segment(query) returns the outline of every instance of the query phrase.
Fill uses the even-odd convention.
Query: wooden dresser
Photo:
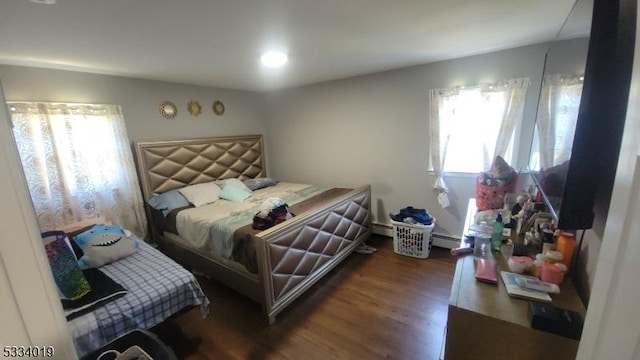
[[[579,342],[571,339],[531,328],[527,300],[509,297],[501,278],[496,285],[475,281],[475,267],[473,255],[466,255],[458,258],[449,301],[448,319],[445,343],[444,359],[458,360],[467,359],[477,360],[486,359],[548,360],[557,359],[575,359]],[[584,317],[586,310],[568,277],[561,285],[561,294],[552,294],[554,306],[579,312]],[[465,229],[472,223],[476,211],[475,200],[470,200]],[[508,271],[506,259],[502,254],[494,254],[500,270]]]

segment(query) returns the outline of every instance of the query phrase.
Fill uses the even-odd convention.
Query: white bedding
[[[255,214],[262,209],[266,199],[273,198],[279,198],[285,201],[289,206],[309,198],[327,189],[304,184],[279,182],[276,186],[255,190],[249,198],[241,202],[234,202],[221,199],[213,203],[180,211],[176,218],[176,225],[179,235],[192,247],[206,251],[215,256],[230,259],[233,248],[233,234],[236,229],[251,223]]]

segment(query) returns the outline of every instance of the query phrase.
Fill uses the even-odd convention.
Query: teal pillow
[[[239,202],[244,200],[251,196],[251,193],[239,187],[232,183],[227,183],[224,187],[218,196],[222,199]]]
[[[73,300],[79,299],[90,291],[90,286],[77,262],[74,254],[67,241],[67,235],[61,231],[51,231],[40,234],[45,242],[45,249],[53,275],[54,279],[59,291],[61,298]]]
[[[252,191],[253,190],[246,185],[245,186],[244,182],[236,178],[227,178],[229,179],[218,180],[217,179],[216,184],[222,189],[229,185],[232,185],[247,192],[251,193]]]

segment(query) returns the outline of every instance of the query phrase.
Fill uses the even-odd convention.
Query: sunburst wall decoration
[[[190,101],[188,104],[188,111],[191,115],[195,117],[199,116],[202,112],[202,108],[198,101]]]

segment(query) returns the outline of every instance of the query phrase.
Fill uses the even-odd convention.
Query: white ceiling
[[[308,84],[554,40],[575,0],[59,0],[53,5],[39,5],[26,0],[0,0],[0,64],[21,65],[70,70],[244,90],[265,91]],[[279,49],[289,53],[289,63],[282,69],[264,69],[259,62],[260,53],[270,49]],[[588,22],[583,22],[577,29],[588,27]]]

